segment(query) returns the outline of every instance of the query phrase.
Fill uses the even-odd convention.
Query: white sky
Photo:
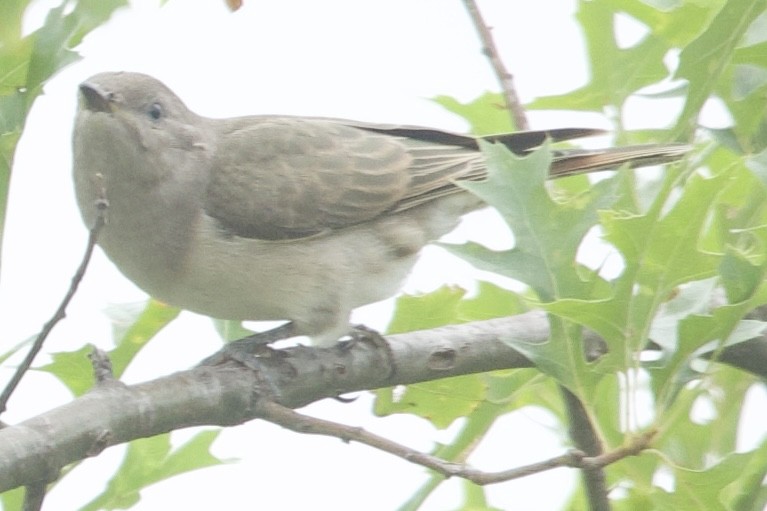
[[[110,70],[142,71],[162,79],[196,112],[213,117],[265,113],[343,117],[378,122],[417,124],[462,131],[466,124],[426,98],[445,93],[466,101],[498,87],[460,0],[389,0],[371,3],[357,0],[247,0],[243,9],[231,14],[220,0],[172,0],[162,9],[152,0],[135,0],[131,9],[121,11],[110,24],[89,36],[80,49],[85,58],[53,79],[34,108],[17,153],[3,250],[0,307],[5,313],[0,326],[0,351],[37,332],[61,299],[84,248],[86,233],[75,205],[71,182],[70,136],[78,83],[95,73]],[[259,421],[228,430],[215,445],[215,455],[243,461],[176,478],[147,490],[135,509],[284,509],[395,510],[425,479],[424,470],[394,457],[332,439],[303,437]],[[585,59],[571,0],[540,0],[536,2],[478,0],[506,63],[514,74],[523,100],[570,90],[586,81]],[[98,253],[67,317],[46,344],[46,352],[76,349],[87,341],[109,349],[111,336],[104,309],[109,304],[141,301],[145,297]],[[549,416],[527,410],[502,420],[489,440],[470,460],[480,468],[502,470],[562,453]],[[124,379],[129,384],[190,367],[220,346],[207,319],[187,314],[141,355]],[[436,432],[427,422],[409,417],[369,418],[370,398],[364,394],[353,404],[322,402],[304,411],[349,424],[359,425],[427,451],[434,441],[449,441],[454,430]],[[494,506],[524,510],[558,508],[570,492],[573,472],[562,470],[490,488]],[[113,448],[75,470],[49,497],[46,509],[74,509],[100,491],[99,483],[120,459],[121,448]],[[3,418],[12,423],[70,400],[68,394],[44,375],[30,374]],[[472,281],[467,266],[432,249],[427,264],[418,265],[408,290],[429,289],[443,283]],[[608,127],[598,115],[568,116],[533,112],[530,117],[535,128],[575,125]],[[457,508],[460,483],[454,480],[423,508],[431,510]],[[385,306],[362,311],[355,319],[379,328],[386,325]],[[475,221],[466,231],[484,230],[487,216]],[[29,25],[44,15],[46,2],[41,2]],[[653,120],[660,127],[667,118]],[[494,243],[492,234],[481,240]]]

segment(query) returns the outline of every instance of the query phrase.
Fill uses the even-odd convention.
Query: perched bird
[[[107,222],[99,234],[98,243],[123,274],[154,298],[176,306],[226,320],[289,320],[268,339],[305,334],[319,344],[332,343],[350,331],[349,316],[353,308],[394,296],[425,245],[454,229],[461,215],[484,206],[481,200],[455,185],[455,181],[483,179],[487,169],[476,138],[420,127],[372,124],[334,119],[275,116],[253,116],[219,119],[206,118],[191,112],[171,90],[155,78],[139,73],[113,72],[95,75],[80,85],[80,104],[73,136],[74,177],[77,200],[86,225],[91,226],[96,218],[95,202],[103,198],[108,202]],[[551,177],[615,168],[623,164],[641,166],[677,160],[686,152],[687,146],[670,144],[556,152]],[[540,145],[548,137],[555,141],[594,134],[599,131],[579,128],[505,134],[482,138],[504,145],[521,155]]]

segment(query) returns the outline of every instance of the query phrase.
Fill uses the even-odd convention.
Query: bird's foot
[[[233,361],[238,362],[254,370],[260,370],[261,366],[257,359],[261,356],[269,354],[272,350],[268,345],[274,342],[295,336],[295,326],[291,321],[270,330],[253,334],[238,340],[230,342],[217,352],[206,358],[197,365],[204,366],[212,366],[219,365],[227,361]]]
[[[388,370],[386,377],[387,379],[395,373],[395,367],[394,356],[390,344],[382,334],[376,330],[361,324],[351,325],[351,330],[348,334],[349,339],[341,342],[339,345],[339,350],[346,351],[351,349],[359,343],[370,343],[377,351],[381,351],[386,354]]]
[[[274,342],[295,336],[295,328],[292,321],[273,329],[251,335],[225,345],[222,349],[200,362],[197,366],[215,366],[231,361],[236,362],[253,371],[258,379],[264,392],[273,400],[280,396],[279,388],[270,376],[265,365],[262,361],[277,352],[268,346]]]

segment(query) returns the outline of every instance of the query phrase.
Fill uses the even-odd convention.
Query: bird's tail
[[[680,159],[692,148],[686,144],[668,143],[670,144],[650,144],[591,150],[577,149],[568,149],[555,151],[550,174],[552,178],[611,169],[616,169],[626,163],[632,168],[670,163]],[[526,131],[482,137],[484,140],[501,143],[517,154],[524,155],[543,144],[546,139],[556,142],[607,134],[603,130],[588,128],[563,128],[550,130]]]
[[[692,148],[685,144],[647,144],[591,150],[566,150],[554,153],[554,159],[551,166],[550,173],[551,178],[618,168],[625,164],[632,168],[642,167],[669,163],[679,160]]]

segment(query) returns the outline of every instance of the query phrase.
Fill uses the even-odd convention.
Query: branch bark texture
[[[511,336],[531,343],[545,342],[549,335],[546,315],[537,311],[516,316],[391,336],[387,338],[389,350],[370,341],[329,348],[297,347],[272,351],[259,359],[262,371],[254,371],[235,363],[199,367],[140,384],[128,386],[105,378],[89,393],[69,403],[19,424],[0,429],[0,493],[16,487],[54,480],[63,466],[99,453],[110,446],[191,426],[210,425],[226,426],[239,424],[263,416],[261,404],[265,398],[287,408],[298,408],[318,400],[349,392],[433,380],[452,376],[510,368],[531,367],[531,363],[522,355],[502,342],[501,337]],[[747,350],[742,343],[731,357],[727,349],[723,356],[729,364],[740,365],[738,360],[753,365],[753,357],[736,355]],[[755,351],[764,350],[766,340],[760,338],[749,341]],[[761,364],[762,373],[767,373],[767,364]]]

